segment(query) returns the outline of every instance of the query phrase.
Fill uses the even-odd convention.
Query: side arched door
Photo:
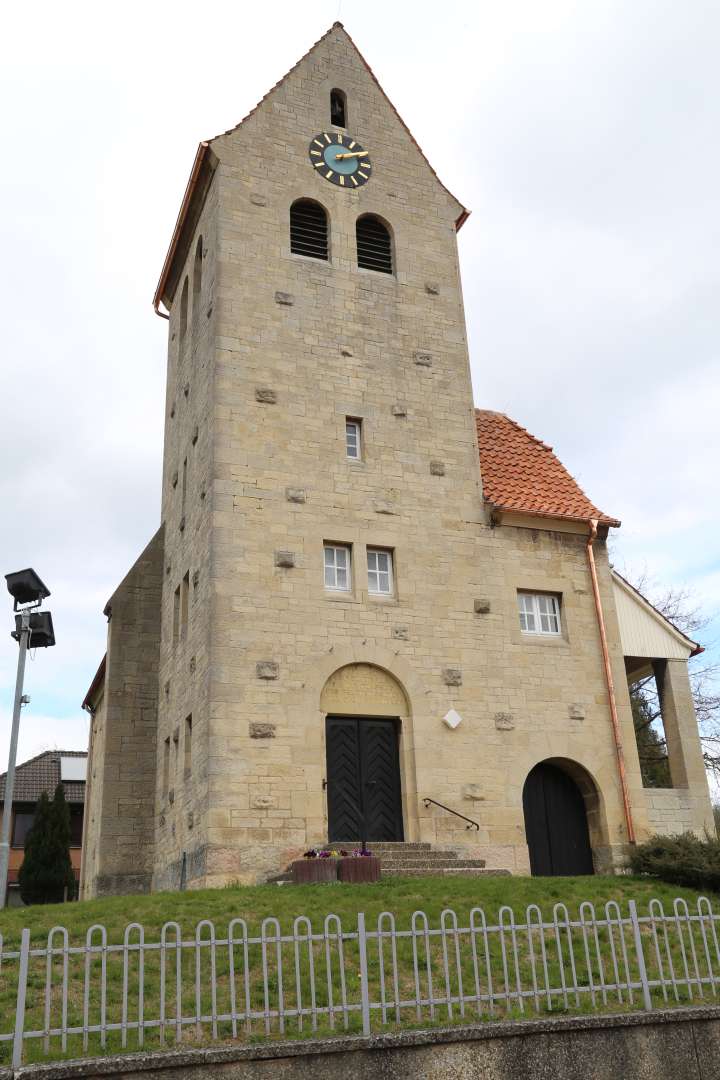
[[[526,834],[532,874],[540,876],[567,876],[586,875],[594,872],[585,805],[582,794],[574,780],[563,770],[547,762],[542,762],[533,768],[526,779],[523,791],[523,804]]]

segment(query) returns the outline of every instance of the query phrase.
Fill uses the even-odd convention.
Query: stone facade
[[[437,841],[522,873],[529,868],[521,799],[525,777],[539,760],[562,760],[584,788],[596,865],[605,868],[620,861],[627,840],[597,624],[585,550],[587,524],[532,520],[494,526],[483,504],[456,239],[463,208],[443,187],[338,23],[240,125],[208,144],[203,199],[187,217],[172,259],[162,512],[156,740],[148,735],[144,798],[154,807],[142,826],[153,889],[260,881],[307,847],[327,839],[325,716],[328,711],[399,717],[404,839]],[[308,140],[330,127],[329,94],[335,86],[347,93],[349,132],[372,152],[373,179],[356,191],[326,183],[308,164]],[[604,538],[595,544],[636,829],[645,836],[651,824],[638,762]],[[330,259],[325,263],[289,252],[289,209],[294,199],[310,197],[324,205],[330,222]],[[518,588],[562,594],[562,633],[555,639],[528,640],[517,623]],[[394,274],[357,269],[355,219],[365,211],[382,217],[392,232]],[[89,831],[85,895],[101,891],[110,871],[98,855],[122,827],[95,815]],[[323,581],[323,542],[352,548],[352,586],[347,593],[327,591]],[[395,590],[387,599],[368,594],[366,547],[393,550]],[[346,458],[345,417],[363,421],[363,461]],[[95,760],[106,762],[98,803],[108,802],[109,736],[93,732]],[[428,796],[479,820],[480,833],[422,801]],[[690,720],[682,735],[699,786],[697,735]],[[462,718],[453,730],[442,720],[451,708]]]

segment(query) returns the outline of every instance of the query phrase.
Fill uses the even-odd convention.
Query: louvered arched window
[[[358,267],[389,274],[393,274],[392,242],[389,228],[377,217],[369,213],[358,218],[356,225],[357,257]]]
[[[312,200],[302,199],[293,203],[290,209],[290,242],[291,252],[297,254],[327,261],[328,257],[328,220],[326,212],[320,204]]]

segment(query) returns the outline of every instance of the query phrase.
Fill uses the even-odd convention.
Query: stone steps
[[[509,875],[509,870],[487,869],[483,858],[460,858],[456,851],[435,849],[427,842],[378,842],[368,844],[368,849],[381,859],[381,877],[402,877],[453,876],[451,877],[504,876]],[[360,845],[355,842],[336,842],[329,846],[350,851],[356,850]],[[285,872],[267,880],[280,884],[286,884],[292,882],[289,873]]]

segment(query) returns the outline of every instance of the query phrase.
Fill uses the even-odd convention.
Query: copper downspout
[[[608,694],[618,768],[622,793],[624,812],[629,843],[636,843],[628,790],[620,726],[618,715],[604,619],[593,549],[593,544],[597,536],[598,521],[592,518],[589,522],[590,531],[587,543],[587,554],[600,637],[603,662]]]

